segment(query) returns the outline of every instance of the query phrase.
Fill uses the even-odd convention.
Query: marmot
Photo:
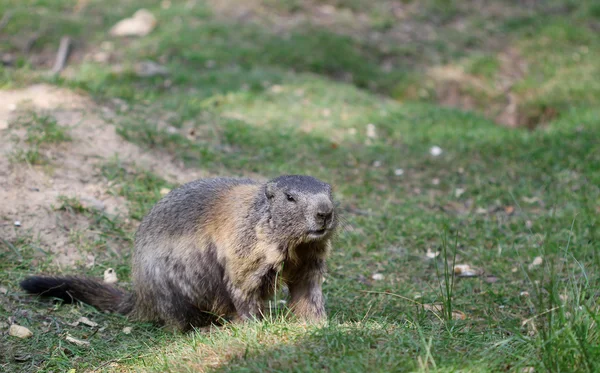
[[[261,317],[263,301],[273,295],[278,278],[286,284],[289,290],[291,311],[302,319],[317,321],[326,318],[321,285],[325,268],[325,261],[337,223],[331,185],[313,177],[300,175],[287,175],[275,178],[265,183],[239,178],[212,178],[193,181],[174,189],[161,199],[143,219],[136,233],[132,263],[133,292],[129,294],[111,285],[80,277],[33,276],[21,281],[21,287],[30,293],[60,298],[67,302],[78,300],[104,311],[118,312],[140,321],[151,321],[181,330],[204,326],[221,318],[232,318],[238,321]]]

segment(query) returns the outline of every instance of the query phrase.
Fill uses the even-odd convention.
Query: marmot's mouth
[[[318,238],[326,234],[327,233],[327,229],[325,228],[318,230],[312,230],[308,232],[308,236],[311,238]]]

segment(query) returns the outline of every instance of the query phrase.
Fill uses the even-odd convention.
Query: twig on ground
[[[64,35],[61,39],[57,55],[54,66],[52,70],[53,74],[58,74],[64,69],[68,55],[70,47],[71,42],[70,37]]]
[[[10,11],[6,11],[3,16],[0,20],[0,30],[6,26],[12,17],[12,12],[9,10]]]

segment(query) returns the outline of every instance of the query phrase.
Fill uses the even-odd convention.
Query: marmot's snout
[[[318,198],[314,198],[314,202],[308,212],[309,229],[308,236],[313,239],[319,238],[324,236],[330,232],[335,228],[335,215],[333,204],[327,195],[318,195]]]
[[[317,207],[315,216],[315,220],[318,225],[320,225],[323,229],[327,228],[332,221],[333,213],[333,204],[328,200],[320,203]]]

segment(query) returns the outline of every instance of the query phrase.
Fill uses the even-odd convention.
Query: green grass
[[[41,271],[98,275],[111,266],[126,284],[129,278],[129,254],[136,223],[173,183],[134,165],[135,160],[111,158],[97,172],[111,187],[110,192],[126,198],[129,217],[116,217],[85,208],[77,199],[63,198],[54,213],[90,221],[92,234],[78,240],[81,249],[97,254],[96,267],[55,268],[50,255],[37,247],[35,237],[24,234],[13,241],[0,240],[0,282],[9,292],[0,296],[0,319],[12,317],[35,332],[32,339],[16,340],[2,330],[0,366],[8,371],[77,371],[97,368],[101,371],[389,371],[483,372],[500,371],[598,371],[600,358],[599,298],[600,118],[597,73],[597,7],[591,2],[557,2],[525,13],[506,2],[504,14],[494,16],[465,12],[466,5],[434,0],[420,7],[419,17],[429,16],[438,37],[423,44],[422,53],[411,43],[390,45],[322,27],[294,28],[281,34],[258,22],[236,22],[220,16],[199,0],[190,8],[174,0],[168,10],[150,1],[92,2],[77,15],[71,14],[75,1],[27,2],[47,22],[45,35],[32,47],[35,54],[54,47],[61,35],[68,31],[91,50],[107,39],[115,45],[115,59],[125,70],[115,73],[108,64],[74,61],[67,76],[49,80],[55,84],[86,90],[102,105],[117,97],[125,102],[112,120],[121,137],[157,154],[172,155],[187,166],[222,175],[309,173],[334,184],[345,223],[335,243],[324,288],[330,320],[324,327],[306,327],[276,314],[262,322],[203,330],[181,335],[98,312],[86,306],[60,306],[21,295],[16,283],[28,274]],[[534,122],[545,107],[557,109],[546,126],[530,131],[500,127],[481,114],[444,107],[428,100],[393,100],[407,87],[418,90],[422,68],[445,64],[465,66],[465,71],[490,84],[502,68],[495,49],[482,44],[503,34],[530,67],[515,87]],[[1,86],[13,87],[49,78],[27,73],[39,69],[18,52],[17,30],[37,31],[40,23],[26,17],[25,5],[10,1],[14,14],[2,42],[22,59],[15,67],[3,68]],[[122,41],[105,36],[106,29],[144,4],[156,13],[160,25],[148,37]],[[25,143],[47,145],[70,138],[51,116],[39,116],[26,127]],[[170,71],[167,77],[138,78],[131,67],[142,58],[162,62]],[[373,28],[382,32],[392,27],[383,1],[365,9]],[[453,276],[453,261],[483,270],[483,274],[472,279]],[[443,27],[458,19],[474,28],[485,25],[483,33],[453,32]],[[290,0],[276,9],[285,13],[304,12],[303,4]],[[100,324],[97,329],[68,325],[83,315]],[[87,349],[67,343],[65,333],[91,341]],[[355,1],[335,1],[337,7],[359,12],[362,6]],[[386,59],[399,60],[389,72],[381,66]],[[444,149],[438,158],[428,153],[432,145]],[[367,137],[369,123],[374,125],[377,137]],[[544,258],[540,266],[528,268],[537,256]],[[15,355],[31,355],[25,362],[16,362]],[[426,256],[427,250],[440,253],[434,260]],[[370,279],[375,272],[384,275],[383,281]],[[121,332],[124,326],[133,326],[131,335]]]

